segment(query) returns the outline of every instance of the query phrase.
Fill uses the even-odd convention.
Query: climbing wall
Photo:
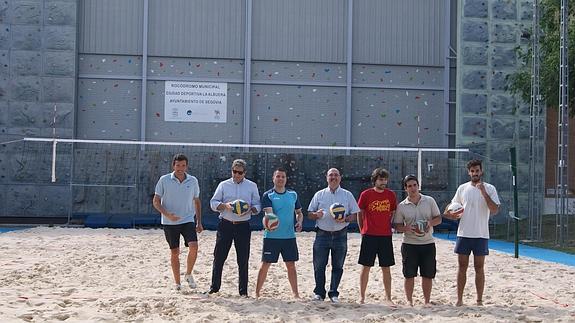
[[[478,158],[485,159],[486,179],[497,187],[502,193],[503,209],[498,213],[505,218],[512,203],[511,189],[510,155],[509,148],[513,146],[517,147],[518,173],[518,185],[521,192],[528,192],[529,149],[530,145],[529,138],[530,132],[529,105],[507,92],[509,75],[513,73],[520,67],[516,49],[519,45],[525,47],[530,41],[533,2],[528,0],[464,0],[459,10],[458,46],[457,115],[457,144],[471,149],[476,153]],[[526,214],[527,203],[520,203],[521,207],[520,214]],[[525,202],[527,197],[522,194],[519,199]]]

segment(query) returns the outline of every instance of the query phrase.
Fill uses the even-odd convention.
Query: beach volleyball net
[[[130,227],[159,224],[159,217],[152,205],[155,185],[161,175],[171,172],[171,162],[174,154],[183,152],[189,159],[189,173],[197,178],[200,186],[205,226],[209,228],[218,220],[216,214],[209,209],[209,201],[218,183],[230,177],[231,162],[239,157],[247,162],[247,178],[257,183],[261,194],[272,187],[272,174],[275,168],[282,167],[288,171],[288,186],[297,192],[305,210],[315,191],[326,187],[325,172],[333,166],[342,172],[342,186],[358,197],[361,191],[371,186],[370,175],[374,168],[383,167],[390,171],[389,187],[395,191],[399,201],[405,197],[401,181],[404,176],[412,174],[419,178],[422,192],[435,198],[441,210],[452,198],[458,185],[469,180],[465,164],[472,158],[484,159],[485,180],[496,186],[502,203],[501,212],[491,220],[493,233],[505,239],[513,235],[509,212],[524,218],[527,212],[513,211],[512,178],[509,164],[494,163],[467,149],[396,147],[343,147],[188,143],[34,138],[25,139],[5,145],[10,163],[2,185],[10,186],[12,193],[5,193],[0,197],[6,201],[4,216],[48,217],[53,216],[65,217],[67,223],[94,226]],[[446,223],[445,230],[454,230],[457,225]],[[261,219],[255,219],[253,223],[261,225]],[[314,225],[306,222],[307,229]]]

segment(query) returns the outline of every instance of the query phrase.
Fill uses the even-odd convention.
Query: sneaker
[[[337,296],[332,296],[331,298],[330,296],[330,301],[335,304],[338,304],[339,302],[339,300]]]
[[[181,284],[176,284],[174,288],[175,291],[181,291]]]
[[[184,277],[184,280],[188,282],[189,287],[193,289],[197,288],[197,285],[193,277],[193,275],[187,275],[187,273]]]
[[[314,296],[312,298],[313,301],[322,301],[324,300],[320,295],[316,294],[314,294]]]

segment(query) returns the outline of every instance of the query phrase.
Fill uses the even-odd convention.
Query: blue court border
[[[0,234],[3,233],[13,231],[25,229],[29,229],[31,227],[0,227]]]
[[[575,267],[575,255],[558,251],[542,248],[519,244],[519,258],[524,257],[553,262]],[[494,250],[512,255],[514,255],[515,251],[514,243],[498,240],[489,240],[489,249]],[[456,237],[455,233],[448,234],[442,233],[434,233],[434,237],[445,240],[455,241]]]

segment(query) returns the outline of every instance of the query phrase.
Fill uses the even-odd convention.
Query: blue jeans
[[[331,250],[331,268],[332,266],[330,288],[328,293],[328,297],[339,296],[338,288],[343,274],[343,268],[347,251],[347,228],[334,232],[323,231],[318,227],[313,247],[313,254],[314,276],[316,285],[314,289],[314,294],[318,295],[325,299],[326,294],[325,285],[326,281],[326,277],[325,273],[330,252]]]

